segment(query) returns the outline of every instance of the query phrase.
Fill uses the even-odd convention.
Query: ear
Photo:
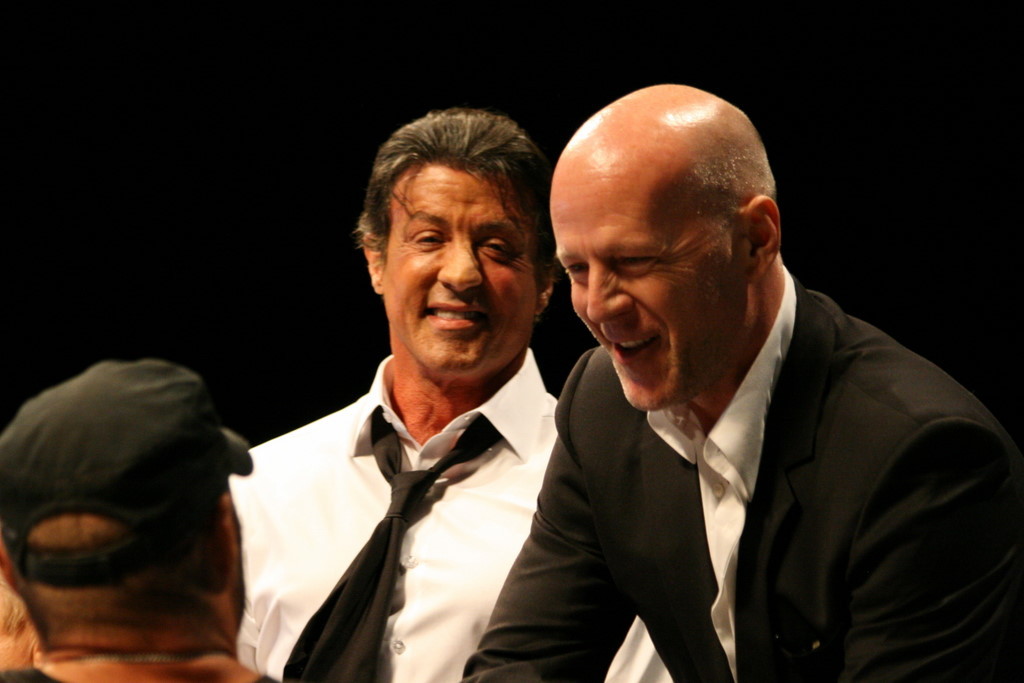
[[[538,292],[535,313],[535,318],[539,317],[547,307],[553,291],[554,279],[547,275],[542,282],[542,287]]]
[[[778,258],[780,252],[781,242],[780,212],[776,203],[772,198],[764,195],[757,195],[740,209],[740,217],[742,221],[745,255],[748,259],[748,274],[755,279],[764,275]]]
[[[210,558],[207,575],[209,586],[214,592],[220,592],[235,579],[231,573],[238,565],[240,554],[240,531],[236,521],[232,499],[229,492],[225,492],[218,501],[212,530],[207,536],[207,557]]]
[[[364,246],[363,250],[367,263],[373,289],[379,295],[383,295],[383,282],[384,256],[382,252],[374,250]]]

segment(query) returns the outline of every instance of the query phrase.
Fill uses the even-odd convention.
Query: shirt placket
[[[740,474],[711,440],[704,443],[703,455],[708,468],[708,488],[712,496],[713,531],[709,533],[709,545],[719,591],[711,609],[712,623],[729,659],[729,663],[735,679],[735,632],[734,615],[730,607],[734,602],[736,568],[739,542],[745,518],[745,506],[739,494],[739,488],[736,484]]]

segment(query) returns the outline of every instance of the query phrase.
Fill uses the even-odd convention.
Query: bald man
[[[571,278],[573,307],[601,345],[581,358],[558,401],[558,436],[529,538],[510,574],[480,648],[466,667],[473,681],[593,680],[599,677],[634,615],[642,617],[667,667],[678,681],[978,681],[1007,676],[1019,666],[1020,610],[1024,516],[1024,459],[1002,427],[974,397],[937,368],[818,293],[807,291],[785,269],[780,252],[780,215],[768,160],[756,129],[737,107],[695,88],[667,85],[640,90],[604,108],[578,131],[557,163],[551,201],[559,258]]]

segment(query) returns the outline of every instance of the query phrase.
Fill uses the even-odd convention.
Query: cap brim
[[[226,439],[226,443],[231,470],[231,473],[243,476],[251,474],[253,470],[253,463],[249,451],[249,444],[243,437],[231,430],[225,427],[220,427]]]

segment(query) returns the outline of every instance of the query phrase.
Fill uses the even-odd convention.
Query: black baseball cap
[[[61,586],[88,586],[114,582],[125,573],[142,567],[207,525],[218,500],[227,489],[229,474],[251,474],[252,464],[246,440],[222,426],[202,379],[189,369],[156,358],[136,361],[104,361],[27,401],[0,436],[0,523],[4,544],[13,563],[25,579]],[[117,544],[88,552],[54,554],[31,551],[25,541],[36,523],[55,515],[72,512],[104,515],[127,525],[131,533]]]

